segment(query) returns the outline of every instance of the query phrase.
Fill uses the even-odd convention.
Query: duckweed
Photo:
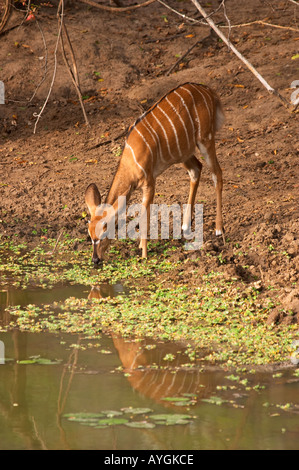
[[[169,341],[183,341],[190,344],[190,361],[198,359],[201,350],[200,360],[222,364],[226,366],[275,364],[290,361],[293,341],[298,338],[298,329],[296,325],[267,325],[266,320],[274,304],[273,300],[259,300],[260,292],[245,284],[241,286],[234,278],[226,279],[219,273],[212,273],[200,277],[197,282],[183,284],[177,276],[168,276],[170,272],[185,264],[186,260],[173,263],[168,259],[171,249],[166,249],[158,256],[150,256],[146,261],[136,257],[114,259],[105,263],[102,269],[96,270],[90,266],[90,246],[78,251],[73,251],[74,241],[66,240],[53,255],[54,240],[45,240],[37,247],[30,250],[22,245],[18,249],[20,253],[15,259],[16,246],[13,251],[11,244],[2,242],[0,237],[0,249],[5,250],[5,255],[0,268],[3,286],[7,285],[25,289],[31,286],[38,286],[49,289],[59,284],[71,284],[100,287],[103,282],[114,283],[121,280],[128,288],[129,295],[108,296],[102,297],[100,288],[98,298],[69,298],[65,300],[44,305],[8,306],[6,310],[12,315],[12,322],[5,327],[35,332],[48,331],[58,331],[83,334],[87,337],[97,337],[103,332],[112,332],[126,336],[158,338]]]

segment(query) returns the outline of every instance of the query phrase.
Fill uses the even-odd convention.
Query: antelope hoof
[[[221,227],[223,228],[219,229],[216,228],[215,232],[216,236],[224,236],[225,232],[225,230],[223,226]]]

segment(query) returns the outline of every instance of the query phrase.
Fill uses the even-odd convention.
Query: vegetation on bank
[[[87,338],[96,337],[103,332],[111,332],[126,336],[158,338],[169,341],[183,341],[189,345],[190,360],[198,359],[228,366],[277,364],[289,361],[294,348],[293,343],[298,337],[298,327],[294,325],[269,325],[266,321],[272,308],[277,306],[275,296],[262,297],[258,288],[232,277],[228,279],[220,273],[214,272],[200,277],[195,266],[186,273],[185,268],[192,260],[172,260],[173,249],[171,244],[158,242],[152,246],[152,252],[146,261],[134,255],[126,259],[114,245],[110,252],[114,256],[106,261],[101,269],[94,270],[90,263],[90,249],[80,240],[65,239],[55,248],[56,241],[44,238],[40,244],[31,249],[24,244],[18,245],[9,240],[0,240],[1,260],[1,289],[10,288],[24,289],[41,287],[48,290],[58,285],[82,285],[99,288],[84,298],[68,298],[63,301],[54,301],[46,305],[7,306],[6,311],[11,314],[11,322],[2,329],[17,328],[31,332],[54,331],[84,334]],[[115,296],[101,295],[101,286],[105,283],[115,284],[118,280],[128,289]],[[190,282],[183,282],[187,275]],[[158,246],[160,253],[154,252]]]

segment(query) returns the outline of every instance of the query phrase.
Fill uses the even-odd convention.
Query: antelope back
[[[218,97],[210,88],[204,85],[191,83],[185,83],[172,90],[141,116],[137,120],[129,130],[125,150],[131,153],[135,161],[146,177],[152,172],[154,177],[159,174],[172,164],[186,161],[194,152],[197,145],[207,139],[212,140],[216,131],[221,127],[223,120],[223,115]]]

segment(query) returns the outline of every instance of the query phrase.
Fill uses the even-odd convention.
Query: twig
[[[288,101],[276,90],[268,84],[268,83],[254,67],[236,48],[219,29],[211,18],[209,18],[205,11],[199,3],[198,0],[191,0],[192,2],[210,26],[223,41],[234,53],[247,67],[255,76],[259,80],[269,93],[275,95],[282,102],[283,106],[290,110],[292,109]]]
[[[60,23],[59,25],[57,39],[55,46],[54,55],[54,68],[53,72],[52,79],[48,93],[48,94],[44,103],[39,113],[33,113],[33,116],[37,118],[34,126],[34,130],[33,132],[35,135],[37,125],[42,114],[48,102],[54,83],[56,75],[57,67],[57,54],[58,46],[62,30],[62,24]],[[60,0],[59,7],[62,2],[63,5],[63,0]]]
[[[63,8],[60,14],[59,10],[57,14],[62,26],[63,32],[67,40],[72,60],[73,66],[73,71],[68,62],[65,51],[63,40],[63,34],[61,34],[60,38],[63,58],[68,71],[77,93],[82,110],[84,117],[86,125],[90,126],[84,106],[82,98],[82,94],[80,90],[79,79],[75,56],[64,20],[63,15]],[[61,5],[63,4],[63,0],[62,0]]]
[[[223,12],[227,20],[228,25],[219,25],[219,28],[224,29],[228,29],[244,27],[249,26],[256,24],[261,24],[265,26],[293,31],[298,32],[299,30],[298,28],[296,28],[268,23],[264,20],[255,20],[251,22],[239,24],[234,25],[230,24],[230,20],[227,18],[226,11]],[[155,0],[159,3],[187,21],[192,22],[194,25],[209,26],[208,23],[204,19],[200,20],[190,17],[176,10],[168,5],[162,0]],[[207,14],[207,18],[212,16],[224,5],[223,0],[222,1],[218,8],[208,15]],[[299,6],[299,1],[298,3],[293,0],[288,0]],[[224,9],[225,10],[225,6]]]
[[[231,24],[230,20],[227,15],[225,3],[225,0],[222,0],[222,3],[221,4],[223,8],[223,12],[228,25],[229,32],[228,33],[228,40],[230,40],[231,32]]]
[[[283,26],[270,23],[267,22],[263,20],[256,20],[251,22],[233,25],[231,25],[230,28],[237,28],[249,26],[256,24],[260,24],[262,25],[280,29],[283,29],[292,31],[299,32],[299,28],[296,28],[288,26]],[[224,28],[228,28],[229,26],[225,26],[223,25],[218,27]]]
[[[91,0],[78,0],[80,1],[96,8],[98,8],[107,11],[114,12],[118,12],[116,13],[122,12],[131,11],[141,7],[147,6],[150,4],[155,2],[157,0],[148,0],[143,3],[131,6],[125,7],[113,7],[109,6],[101,5]]]
[[[201,20],[195,19],[184,14],[176,10],[168,5],[168,4],[161,0],[156,0],[163,6],[179,16],[180,16],[186,20],[191,22],[195,24],[206,25],[207,27],[207,24],[205,20]],[[216,9],[208,15],[208,17],[212,16],[221,8],[222,4],[222,2],[218,7],[217,9]]]
[[[7,6],[5,14],[2,19],[1,23],[0,24],[0,35],[4,35],[8,33],[10,31],[14,29],[18,28],[22,26],[26,20],[30,11],[31,1],[31,0],[28,1],[28,3],[26,11],[22,20],[20,24],[15,25],[3,31],[1,30],[6,26],[4,25],[8,22],[11,10],[12,5],[14,9],[19,11],[21,10],[17,9],[11,0],[7,1]],[[23,10],[20,11],[24,12]]]
[[[36,17],[36,23],[40,31],[44,45],[45,53],[44,73],[44,74],[42,78],[35,89],[31,97],[28,101],[29,103],[32,101],[41,85],[45,81],[47,73],[48,55],[47,46],[44,34],[39,22]]]
[[[57,67],[57,53],[59,42],[61,42],[63,58],[65,62],[67,68],[69,72],[79,98],[80,103],[84,116],[87,127],[89,123],[83,103],[82,96],[80,91],[78,74],[77,67],[74,54],[67,30],[64,21],[63,17],[64,13],[64,0],[60,0],[57,11],[58,23],[58,32],[57,39],[54,52],[54,67],[51,84],[45,101],[39,113],[34,113],[33,116],[37,118],[35,123],[34,130],[35,135],[37,125],[40,118],[48,102],[50,95],[52,91],[56,75]],[[70,51],[72,59],[73,65],[73,71],[68,63],[64,48],[63,39],[62,34],[65,34]]]
[[[62,228],[56,241],[56,243],[53,250],[52,251],[47,253],[48,254],[49,254],[53,255],[55,252],[60,239],[64,231],[64,228]]]
[[[174,65],[173,64],[167,72],[166,71],[166,76],[169,76],[170,74],[183,59],[200,43],[203,42],[209,38],[210,38],[211,35],[208,35],[202,39],[195,42],[180,58],[176,61]]]
[[[168,71],[167,70],[166,76],[169,76],[171,73],[182,60],[200,43],[200,41],[198,40],[175,62],[176,63],[172,65]]]
[[[129,129],[128,127],[127,129],[116,137],[99,143],[87,149],[89,151],[98,148],[107,144],[109,144],[116,141],[125,136],[126,136],[127,133]]]
[[[11,4],[10,0],[6,2],[5,12],[0,23],[0,33],[2,30],[6,24],[10,15],[11,5]]]

